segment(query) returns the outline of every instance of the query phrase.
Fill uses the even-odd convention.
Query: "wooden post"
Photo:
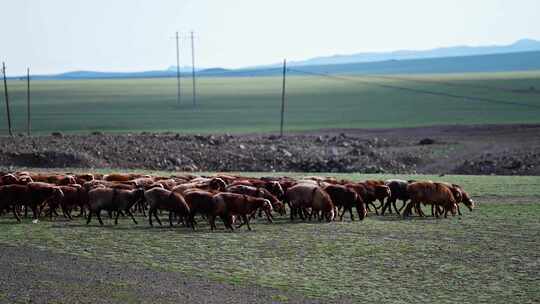
[[[283,133],[284,117],[285,107],[286,79],[286,59],[284,59],[283,66],[283,73],[282,92],[281,113],[280,132],[280,137],[283,137]]]
[[[30,104],[30,72],[28,67],[27,69],[27,135],[30,136],[31,132],[31,114],[30,109],[31,111]]]
[[[10,136],[13,136],[12,131],[11,124],[11,120],[9,102],[8,91],[7,84],[7,80],[6,71],[5,62],[3,62],[2,67],[4,83],[5,100],[6,106],[7,117],[8,127],[8,131]]]

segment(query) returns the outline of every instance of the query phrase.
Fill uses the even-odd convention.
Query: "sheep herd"
[[[22,212],[26,217],[30,209],[35,223],[42,214],[53,219],[61,209],[62,216],[72,220],[73,212],[79,212],[76,216],[85,217],[88,225],[94,216],[103,225],[101,213],[104,209],[117,225],[120,216],[129,216],[137,225],[136,214],[146,217],[152,227],[154,218],[161,226],[160,213],[168,210],[169,226],[182,225],[196,230],[198,220],[207,220],[212,230],[217,228],[215,219],[219,217],[226,228],[231,229],[245,225],[251,230],[250,219],[262,215],[271,223],[276,215],[289,216],[291,221],[297,220],[341,221],[347,212],[351,220],[355,220],[354,208],[359,220],[363,220],[371,212],[382,215],[395,213],[402,216],[425,216],[421,205],[430,205],[433,217],[461,214],[459,205],[463,204],[472,211],[475,203],[461,186],[449,183],[426,181],[407,181],[398,179],[354,181],[325,177],[313,176],[296,179],[289,177],[265,177],[257,178],[228,174],[216,174],[209,176],[184,175],[160,176],[127,173],[113,174],[60,174],[28,172],[0,172],[0,216],[12,213],[19,223]],[[399,199],[404,203],[399,209],[396,204]]]

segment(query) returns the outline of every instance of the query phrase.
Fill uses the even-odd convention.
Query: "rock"
[[[62,137],[64,136],[63,133],[59,132],[52,132],[51,135],[55,137]]]
[[[282,153],[283,153],[285,157],[291,157],[294,155],[288,151],[284,149],[282,149]]]
[[[421,145],[430,145],[435,144],[435,140],[430,138],[425,138],[421,140],[420,140],[418,144]]]

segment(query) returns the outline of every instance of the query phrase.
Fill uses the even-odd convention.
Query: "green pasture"
[[[290,76],[287,82],[286,130],[309,130],[327,128],[372,128],[405,127],[450,124],[479,124],[540,123],[540,72],[516,72],[510,73],[397,76],[393,79],[361,76],[346,76],[342,79],[314,76]],[[70,80],[63,81],[53,80],[32,82],[32,126],[35,133],[46,134],[56,131],[71,133],[86,133],[94,131],[116,132],[163,131],[199,133],[271,132],[279,129],[281,86],[281,77],[238,77],[234,78],[199,78],[198,83],[198,105],[194,109],[191,105],[191,81],[183,78],[181,105],[176,104],[176,79]],[[9,80],[8,85],[10,96],[14,129],[16,133],[23,133],[26,126],[26,80]],[[380,85],[397,86],[401,88],[489,99],[494,101],[481,101],[470,98],[453,98],[385,87]],[[0,132],[6,135],[6,115],[1,93]]]
[[[125,217],[116,228],[108,219],[105,227],[99,227],[97,221],[88,226],[80,219],[69,222],[59,218],[51,222],[45,219],[33,225],[28,218],[20,225],[9,215],[0,218],[0,244],[25,245],[102,260],[110,260],[202,277],[234,284],[254,284],[273,287],[285,294],[296,293],[308,297],[332,300],[346,298],[358,303],[485,303],[534,303],[540,301],[540,203],[540,179],[535,177],[465,176],[397,176],[403,178],[442,180],[461,183],[479,203],[473,212],[463,209],[463,216],[446,219],[422,218],[404,219],[395,215],[381,216],[370,215],[364,222],[351,222],[348,218],[343,222],[324,223],[314,222],[292,222],[286,217],[278,218],[272,225],[258,219],[252,226],[254,231],[249,232],[243,227],[235,232],[226,232],[218,221],[218,232],[211,232],[204,220],[200,220],[201,225],[195,233],[186,228],[150,228],[146,219],[141,218],[138,226]],[[340,178],[360,179],[386,177],[377,175],[354,175],[334,175]],[[276,294],[276,299],[287,301],[286,295]]]

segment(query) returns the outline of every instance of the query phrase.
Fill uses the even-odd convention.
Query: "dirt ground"
[[[210,135],[187,135],[171,133],[111,134],[69,135],[57,134],[49,136],[29,137],[0,137],[0,169],[5,170],[22,167],[43,168],[114,168],[183,171],[197,171],[334,172],[452,174],[540,175],[540,125],[475,125],[469,126],[442,126],[396,129],[345,129],[290,133],[280,139],[276,134]]]
[[[307,299],[288,293],[258,286],[236,286],[183,275],[178,273],[158,271],[149,268],[131,264],[127,261],[122,265],[103,262],[72,255],[60,254],[25,246],[1,246],[0,254],[0,303],[177,303],[279,303],[284,300],[293,303],[320,303],[315,300]]]

